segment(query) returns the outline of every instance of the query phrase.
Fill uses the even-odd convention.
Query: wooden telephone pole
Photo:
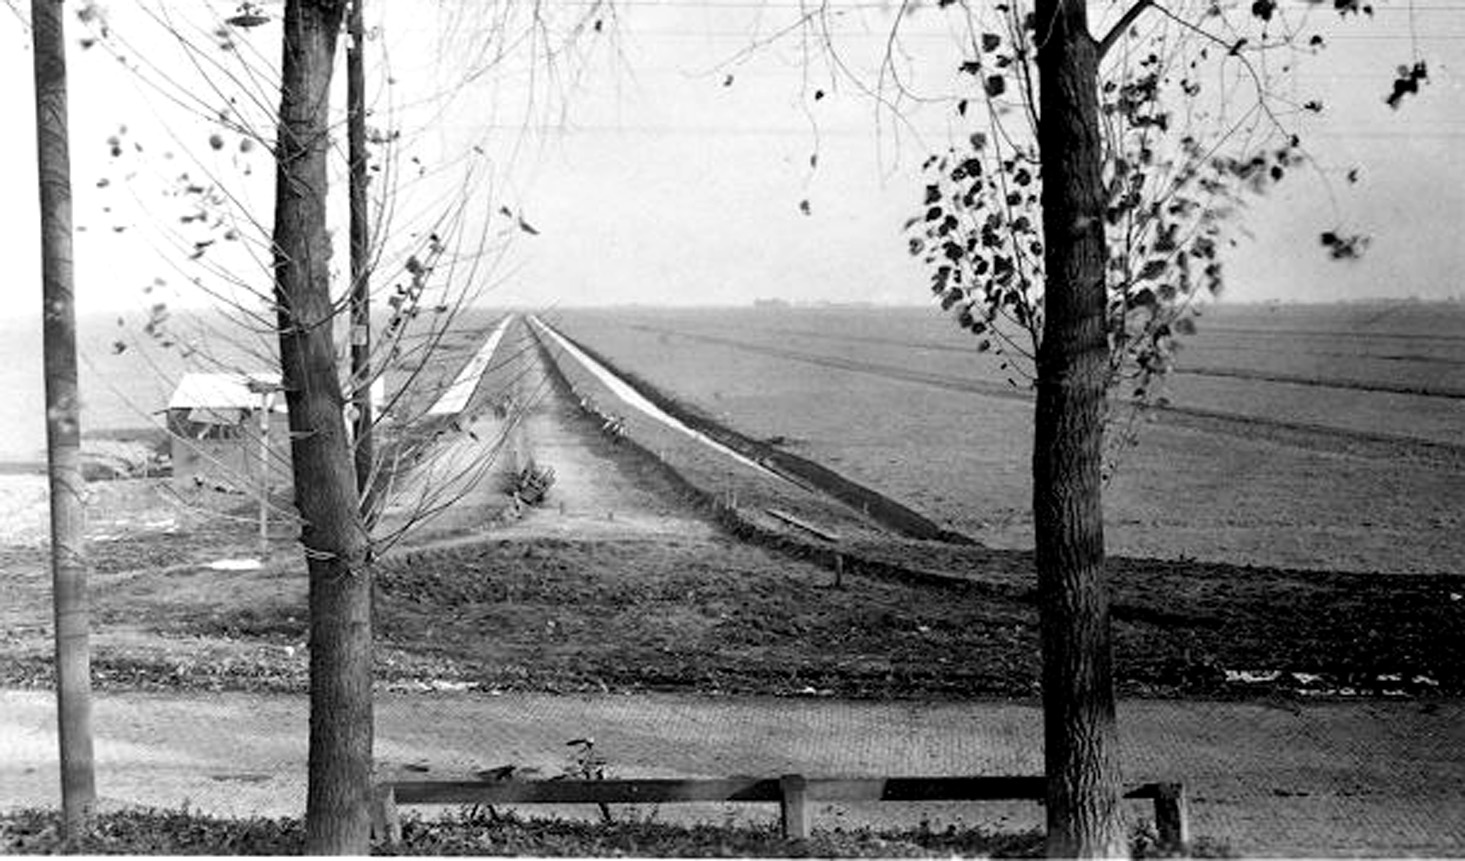
[[[75,324],[67,85],[62,0],[32,0],[32,18],[41,234],[43,297],[43,339],[53,586],[55,663],[63,819],[66,835],[73,839],[88,830],[96,799],[91,721],[88,579],[84,537],[84,481],[81,468],[80,425]]]

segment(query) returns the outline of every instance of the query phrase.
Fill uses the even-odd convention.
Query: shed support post
[[[259,440],[258,465],[259,472],[258,531],[258,546],[261,563],[266,564],[269,558],[268,512],[270,485],[269,475],[270,461],[270,447],[269,436],[273,396],[269,390],[261,389],[260,396]]]
[[[807,782],[803,775],[790,774],[780,777],[782,796],[780,804],[781,824],[784,837],[792,839],[806,839],[809,835],[810,826],[807,802]]]

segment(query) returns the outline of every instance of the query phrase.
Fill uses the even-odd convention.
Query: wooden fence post
[[[782,797],[780,804],[781,824],[784,838],[805,839],[809,836],[810,823],[807,802],[807,782],[804,776],[797,774],[788,774],[780,777],[780,786]]]
[[[1157,835],[1162,850],[1181,851],[1189,844],[1188,807],[1183,785],[1179,783],[1158,783],[1155,787],[1155,811]]]
[[[374,836],[385,841],[387,846],[394,846],[400,842],[402,837],[400,821],[396,804],[394,786],[390,783],[378,784],[375,789],[371,812],[372,822],[372,832]]]

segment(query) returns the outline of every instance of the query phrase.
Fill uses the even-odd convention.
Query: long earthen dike
[[[970,537],[944,528],[897,501],[847,478],[816,462],[792,454],[738,432],[701,414],[666,395],[644,380],[619,368],[609,359],[569,336],[538,320],[542,326],[595,361],[656,407],[688,427],[767,469],[797,484],[812,488],[863,513],[880,525],[906,537],[957,544],[973,545],[977,543]],[[530,326],[545,353],[546,359],[557,372],[559,359]]]

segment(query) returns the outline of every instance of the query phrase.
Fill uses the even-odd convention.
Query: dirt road
[[[1039,709],[1006,704],[849,703],[825,700],[723,699],[671,696],[577,696],[445,694],[379,697],[376,748],[384,772],[409,764],[430,769],[413,777],[450,776],[510,763],[552,775],[565,763],[565,740],[591,734],[616,776],[837,775],[1036,773],[1041,765]],[[1465,706],[1415,703],[1319,704],[1290,709],[1248,704],[1138,701],[1120,705],[1125,765],[1132,780],[1181,779],[1188,788],[1194,832],[1223,840],[1247,856],[1465,854]],[[225,694],[188,696],[105,695],[96,702],[100,793],[109,805],[131,803],[235,815],[298,815],[303,808],[307,714],[304,698]],[[0,692],[0,806],[55,804],[57,799],[53,700],[45,692]],[[815,827],[868,822],[962,822],[1009,828],[1040,825],[1041,808],[1017,802],[958,805],[819,805]],[[745,804],[732,811],[710,805],[656,811],[659,818],[770,819],[776,812]],[[1129,815],[1149,815],[1138,803]]]
[[[469,410],[459,418],[463,431],[445,435],[431,459],[412,473],[395,492],[384,524],[390,529],[422,508],[443,507],[415,531],[408,545],[441,545],[452,537],[490,536],[494,540],[530,536],[608,537],[638,535],[709,536],[712,528],[676,502],[648,489],[644,478],[624,470],[613,442],[590,431],[577,406],[553,386],[542,358],[520,322],[508,329],[498,349],[514,358],[502,361],[494,379],[486,379]],[[509,495],[510,476],[531,463],[554,470],[554,482],[542,507],[515,507]],[[508,415],[483,407],[484,400],[503,400],[514,405]]]

